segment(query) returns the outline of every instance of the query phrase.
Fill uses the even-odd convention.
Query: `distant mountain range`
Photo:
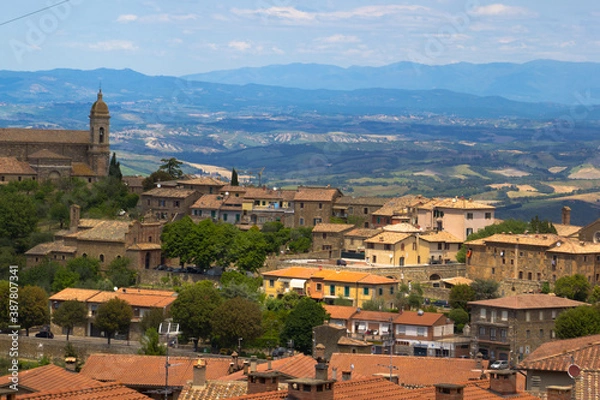
[[[481,96],[499,96],[516,101],[533,102],[552,102],[572,105],[578,103],[581,98],[592,97],[594,104],[600,104],[600,64],[583,62],[578,63],[547,60],[538,60],[522,64],[508,63],[479,64],[463,63],[435,66],[406,62],[401,62],[379,67],[367,67],[355,66],[344,68],[331,65],[308,64],[271,65],[263,67],[234,69],[189,75],[184,77],[190,80],[239,85],[256,84],[305,89],[351,90],[373,88],[416,90],[428,90],[441,89]]]
[[[324,89],[313,90],[251,84],[241,85],[199,82],[169,76],[149,76],[130,70],[99,69],[89,71],[57,69],[48,71],[30,72],[0,71],[0,102],[14,105],[27,103],[36,115],[3,116],[0,112],[0,125],[38,121],[41,114],[50,121],[58,114],[68,119],[87,114],[101,83],[107,101],[113,112],[122,109],[122,113],[138,113],[145,123],[161,122],[167,117],[176,120],[193,118],[192,114],[202,112],[219,112],[253,114],[270,113],[301,114],[308,113],[358,115],[373,114],[403,115],[416,114],[434,114],[465,118],[517,118],[550,119],[559,117],[569,110],[563,105],[519,102],[496,96],[483,97],[450,91],[445,89],[421,90],[388,89],[382,88],[358,89],[348,91]],[[590,76],[590,82],[598,77]],[[597,115],[598,108],[592,113]]]

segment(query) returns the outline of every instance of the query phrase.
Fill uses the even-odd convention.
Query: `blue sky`
[[[57,68],[129,68],[151,75],[181,75],[215,70],[298,62],[332,64],[341,66],[360,65],[378,66],[401,61],[414,61],[429,64],[445,64],[463,61],[476,63],[499,62],[524,62],[541,58],[569,61],[600,61],[600,1],[533,0],[525,1],[445,0],[381,1],[333,0],[248,0],[215,2],[179,0],[146,1],[142,0],[71,0],[58,6],[10,23],[4,22],[65,0],[30,0],[21,2],[4,2],[0,24],[0,69],[17,70],[41,70]]]

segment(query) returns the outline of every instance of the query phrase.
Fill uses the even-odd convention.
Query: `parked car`
[[[41,331],[36,334],[35,337],[42,338],[54,339],[54,335],[51,331],[47,330],[43,330],[45,331]]]
[[[346,266],[347,264],[347,262],[346,261],[342,259],[339,259],[336,261],[336,265],[341,266]]]
[[[168,266],[164,264],[161,264],[154,268],[157,270],[167,270]]]
[[[492,369],[499,370],[508,369],[509,367],[509,362],[506,360],[497,360],[492,363],[489,368]]]

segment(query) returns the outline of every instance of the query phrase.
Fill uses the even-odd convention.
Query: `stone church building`
[[[109,140],[110,126],[110,113],[100,90],[90,110],[90,131],[80,130],[53,130],[14,128],[0,128],[0,182],[19,181],[26,179],[32,179],[41,181],[49,179],[54,180],[75,177],[91,182],[100,177],[107,176],[110,158]]]

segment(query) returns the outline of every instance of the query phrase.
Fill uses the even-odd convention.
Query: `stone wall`
[[[215,282],[219,282],[220,276],[200,274],[181,273],[177,273],[160,270],[150,269],[141,269],[143,270],[138,270],[139,284],[146,286],[147,285],[158,287],[170,288],[170,286],[173,282],[188,283],[192,283],[203,280],[210,280]]]

